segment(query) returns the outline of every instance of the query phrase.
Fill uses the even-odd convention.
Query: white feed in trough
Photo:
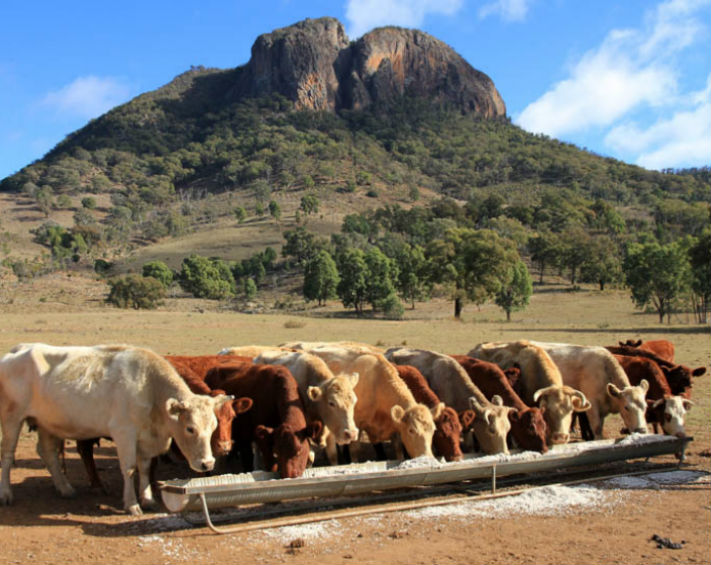
[[[372,491],[447,483],[471,479],[490,479],[494,490],[496,477],[562,469],[568,467],[598,464],[682,452],[691,439],[659,435],[633,435],[622,439],[585,442],[556,446],[545,454],[527,451],[508,454],[481,456],[470,455],[458,462],[444,462],[428,458],[421,458],[405,461],[386,461],[307,469],[303,476],[295,479],[280,479],[278,474],[261,471],[188,479],[163,481],[159,484],[163,501],[169,512],[184,512],[202,509],[209,524],[209,508],[214,509],[256,503],[263,503],[310,497],[330,497],[361,494]]]

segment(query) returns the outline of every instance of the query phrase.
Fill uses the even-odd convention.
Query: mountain
[[[376,29],[351,43],[337,19],[323,18],[301,22],[257,37],[247,65],[225,70],[194,67],[162,87],[115,108],[72,133],[44,157],[0,182],[3,200],[13,199],[21,209],[12,217],[33,219],[12,224],[0,209],[0,224],[27,230],[51,220],[111,249],[144,246],[164,237],[179,237],[231,221],[235,207],[244,207],[249,217],[259,219],[272,200],[281,207],[281,223],[271,225],[263,241],[281,241],[281,228],[295,221],[301,195],[316,194],[320,200],[320,217],[309,220],[324,233],[338,231],[344,214],[397,203],[426,203],[440,196],[479,202],[494,194],[517,220],[535,231],[542,217],[556,231],[570,221],[591,223],[592,202],[607,201],[636,231],[653,229],[658,217],[673,222],[677,233],[694,233],[708,220],[709,170],[691,171],[687,174],[659,173],[597,155],[544,136],[531,134],[510,123],[505,104],[490,78],[470,65],[446,44],[421,31],[389,27]],[[555,202],[568,207],[562,217],[530,212]],[[45,228],[34,240],[55,239]],[[34,216],[23,212],[34,205]]]

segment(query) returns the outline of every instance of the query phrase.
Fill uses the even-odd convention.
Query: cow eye
[[[665,420],[668,422],[672,421],[670,420],[672,419],[670,414],[669,413],[665,413]]]
[[[191,435],[195,433],[195,428],[191,426],[187,426],[189,427],[186,427],[186,432]]]
[[[328,403],[330,407],[334,408],[336,407],[336,403],[333,401],[329,401]]]

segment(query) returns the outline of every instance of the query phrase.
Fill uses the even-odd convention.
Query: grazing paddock
[[[218,537],[201,528],[191,528],[178,516],[157,514],[134,518],[121,513],[121,479],[113,443],[104,440],[96,451],[97,466],[110,494],[91,490],[73,442],[67,442],[66,473],[78,492],[76,499],[61,499],[55,494],[49,474],[35,452],[35,434],[22,429],[13,476],[15,505],[0,508],[0,526],[4,530],[2,554],[5,563],[271,563],[612,563],[710,563],[711,377],[708,373],[695,379],[686,431],[695,438],[681,472],[626,477],[612,481],[594,481],[578,487],[550,486],[513,498],[327,522]],[[687,324],[685,315],[669,326],[656,323],[656,314],[637,313],[625,293],[585,291],[569,294],[550,287],[534,295],[530,307],[507,324],[503,313],[495,307],[465,307],[463,323],[452,321],[450,302],[434,301],[407,312],[406,321],[360,320],[348,317],[322,317],[329,309],[313,310],[317,316],[298,318],[295,314],[247,315],[217,310],[214,303],[181,301],[154,312],[121,311],[95,303],[71,307],[26,296],[8,305],[0,305],[0,353],[20,342],[39,341],[63,346],[121,342],[151,348],[162,354],[214,354],[224,347],[243,344],[276,344],[288,341],[355,340],[385,347],[403,345],[464,354],[480,342],[521,339],[611,346],[627,339],[668,339],[675,344],[677,361],[689,366],[709,366],[709,328]],[[687,541],[680,550],[658,549],[652,535]],[[623,425],[618,415],[606,420],[605,435],[614,437]],[[184,470],[178,465],[160,465],[161,479]],[[673,456],[664,456],[659,462],[675,463]]]

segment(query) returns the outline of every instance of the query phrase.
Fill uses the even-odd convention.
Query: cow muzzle
[[[232,449],[233,443],[231,440],[224,440],[226,441],[221,441],[217,443],[216,449],[213,450],[217,456],[225,456],[229,454]]]
[[[203,472],[208,472],[213,470],[215,465],[215,460],[214,458],[210,458],[208,459],[204,459],[200,464],[200,470]]]
[[[569,433],[560,432],[556,432],[552,434],[551,442],[554,444],[564,444],[568,442],[570,437]]]

